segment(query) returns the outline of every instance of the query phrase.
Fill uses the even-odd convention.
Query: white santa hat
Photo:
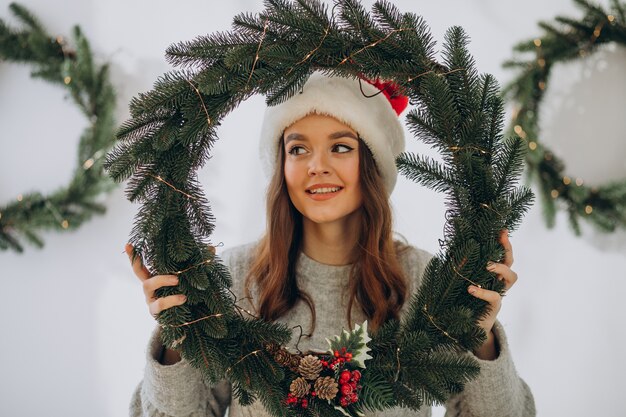
[[[369,81],[336,76],[329,76],[316,71],[310,77],[299,92],[287,100],[274,106],[268,106],[265,113],[261,131],[260,150],[263,168],[268,177],[272,175],[277,163],[285,129],[300,119],[312,113],[331,116],[355,130],[371,151],[377,167],[382,177],[387,193],[391,194],[397,179],[396,157],[405,150],[404,130],[398,116],[406,106],[408,99],[403,96],[388,98],[391,84],[376,83],[384,88],[383,93]],[[399,97],[401,104],[391,103]]]

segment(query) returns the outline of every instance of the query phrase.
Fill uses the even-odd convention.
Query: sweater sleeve
[[[163,348],[160,336],[160,327],[156,325],[149,342],[146,357],[146,363],[144,377],[133,392],[129,409],[131,417],[222,417],[230,403],[231,391],[230,385],[226,380],[211,386],[205,383],[199,370],[191,366],[189,362],[184,358],[172,365],[164,365],[158,362],[158,356]]]
[[[471,352],[464,353],[472,356],[477,360],[481,370],[478,377],[468,382],[462,392],[453,396],[445,403],[446,411],[445,417],[532,417],[536,415],[534,399],[529,387],[518,375],[513,362],[505,332],[500,322],[496,320],[493,330],[500,355],[495,360],[483,360],[478,358]],[[426,267],[433,255],[426,251],[416,248],[411,248],[401,259],[403,267],[411,279],[411,292],[417,291],[421,285]]]
[[[534,398],[529,387],[521,377],[517,374],[510,351],[504,330],[500,322],[496,321],[493,330],[499,350],[499,356],[493,360],[483,360],[476,357],[470,352],[466,353],[473,356],[479,363],[481,370],[478,377],[468,382],[462,392],[450,398],[445,404],[446,410],[445,417],[534,417],[536,413]]]

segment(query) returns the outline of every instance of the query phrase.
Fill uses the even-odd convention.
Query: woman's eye
[[[288,153],[292,155],[297,155],[301,154],[304,150],[304,148],[300,146],[293,146],[293,147],[289,149]]]
[[[354,149],[353,148],[343,144],[338,144],[334,146],[334,150],[335,150],[339,153],[345,153],[350,151]]]

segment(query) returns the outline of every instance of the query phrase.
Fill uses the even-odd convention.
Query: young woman
[[[261,155],[271,179],[267,194],[267,230],[261,240],[224,251],[222,258],[230,269],[235,294],[262,318],[302,327],[306,335],[299,342],[299,350],[327,350],[325,339],[366,320],[373,330],[390,318],[400,318],[406,312],[411,295],[418,289],[431,254],[393,239],[389,198],[397,178],[395,159],[404,149],[404,131],[397,117],[403,107],[393,106],[386,96],[368,82],[314,73],[300,92],[287,101],[266,110],[261,136]],[[162,347],[158,325],[150,340],[144,378],[133,395],[130,410],[131,416],[223,416],[228,406],[230,417],[267,415],[259,401],[245,408],[231,400],[230,386],[226,381],[213,386],[205,385],[199,372],[173,351]],[[480,376],[466,385],[465,391],[446,402],[447,416],[535,416],[533,396],[524,381],[517,375],[503,330],[496,317],[501,305],[501,296],[496,292],[470,286],[467,291],[491,304],[491,313],[479,323],[489,336],[481,348],[473,352],[482,367]],[[155,289],[178,284],[174,275],[151,275],[137,258],[132,267],[142,283],[151,315],[185,302],[180,295],[155,299]],[[504,280],[507,291],[518,278],[511,268],[514,254],[504,230],[500,240],[507,252],[503,263],[494,263],[487,268]],[[399,408],[371,414],[377,416],[430,416],[430,408],[424,407],[418,412]],[[127,253],[132,254],[132,246],[127,245]],[[293,347],[300,335],[294,334]]]

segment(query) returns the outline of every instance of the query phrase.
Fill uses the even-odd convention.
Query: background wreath
[[[177,350],[211,382],[226,378],[232,383],[234,398],[247,405],[258,399],[273,416],[361,414],[364,409],[380,410],[396,406],[413,408],[443,402],[479,372],[476,361],[458,351],[474,349],[483,342],[485,334],[475,323],[485,312],[485,303],[466,293],[468,282],[501,291],[503,284],[484,268],[488,260],[500,261],[505,253],[496,239],[501,229],[515,230],[534,197],[528,188],[515,186],[523,165],[525,143],[518,137],[503,138],[503,105],[495,79],[489,75],[479,75],[466,47],[468,40],[462,29],[456,26],[447,32],[442,64],[435,61],[434,44],[423,19],[411,13],[400,13],[391,3],[376,1],[370,15],[358,1],[337,1],[331,12],[319,1],[301,0],[295,2],[268,0],[264,11],[257,15],[241,14],[234,18],[232,31],[208,35],[168,47],[167,60],[184,68],[161,76],[150,92],[134,97],[130,104],[131,118],[118,129],[119,144],[107,157],[105,168],[117,182],[130,178],[126,192],[129,200],[142,202],[129,240],[153,274],[178,274],[180,285],[158,289],[156,297],[185,293],[187,303],[165,310],[158,317],[164,345]],[[442,249],[428,265],[420,291],[411,300],[409,315],[401,322],[391,320],[370,336],[365,325],[333,339],[331,351],[293,354],[284,346],[292,338],[290,329],[246,314],[229,288],[229,272],[209,245],[214,222],[195,172],[208,158],[220,120],[252,94],[265,94],[269,105],[282,101],[296,92],[315,69],[343,76],[392,79],[415,107],[406,117],[411,131],[440,150],[444,163],[406,153],[396,160],[401,173],[417,182],[448,194],[445,235],[440,244]],[[343,380],[359,384],[359,399],[343,405],[334,385]],[[334,362],[339,361],[316,387],[326,392],[322,398],[311,398],[306,384]]]
[[[60,188],[49,195],[33,192],[18,195],[16,200],[0,208],[0,249],[23,252],[21,238],[41,248],[44,244],[38,233],[43,230],[50,229],[63,231],[75,229],[95,214],[102,214],[107,209],[95,200],[98,196],[113,189],[116,185],[103,171],[104,156],[115,142],[115,123],[113,117],[115,94],[109,79],[108,65],[95,66],[88,42],[77,25],[73,28],[73,34],[76,50],[70,49],[62,36],[50,37],[36,18],[23,6],[12,2],[10,9],[26,28],[22,30],[13,30],[0,18],[0,56],[3,61],[25,63],[35,66],[31,75],[64,87],[90,123],[83,132],[78,147],[78,163],[69,185]]]
[[[556,24],[540,22],[539,26],[544,30],[543,36],[517,44],[514,51],[534,55],[527,60],[516,59],[505,62],[504,67],[519,69],[520,73],[502,92],[515,104],[510,133],[518,135],[526,140],[529,151],[526,158],[528,178],[538,183],[543,203],[546,222],[549,227],[554,227],[558,202],[562,202],[569,215],[569,221],[576,234],[580,235],[580,218],[590,222],[600,231],[611,232],[619,228],[626,228],[626,179],[599,186],[589,186],[580,178],[566,172],[565,163],[540,140],[539,121],[540,105],[546,91],[552,67],[558,63],[572,60],[592,54],[600,45],[613,42],[626,46],[626,4],[616,0],[611,0],[611,10],[607,11],[601,7],[585,0],[573,0],[586,13],[580,21],[560,16],[555,18]]]

